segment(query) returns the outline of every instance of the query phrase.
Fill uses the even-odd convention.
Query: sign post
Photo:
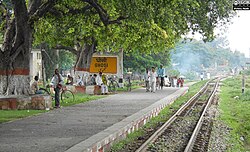
[[[92,59],[90,67],[90,73],[97,73],[101,72],[104,73],[117,74],[117,57],[113,57],[107,56],[108,57],[102,56],[98,57],[92,57]]]

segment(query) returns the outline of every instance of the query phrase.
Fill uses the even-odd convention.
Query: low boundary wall
[[[47,95],[43,95],[37,94],[38,95],[22,96],[19,95],[15,96],[1,96],[0,99],[0,110],[21,110],[30,109],[41,110],[45,110],[52,109],[52,101],[51,96]]]

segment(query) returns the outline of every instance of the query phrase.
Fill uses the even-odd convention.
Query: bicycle
[[[75,98],[73,92],[69,90],[68,91],[66,87],[62,87],[62,89],[60,89],[61,99],[62,102],[68,103],[68,101],[73,102],[74,102]],[[48,95],[52,95],[51,89],[50,91],[51,87],[48,85],[47,84],[46,88],[39,88],[39,89],[42,93],[43,94]],[[52,100],[54,97],[52,96]]]
[[[110,77],[109,79],[108,77],[109,83],[108,88],[110,92],[116,92],[118,87],[119,87],[118,83],[115,79],[114,81],[114,78]]]

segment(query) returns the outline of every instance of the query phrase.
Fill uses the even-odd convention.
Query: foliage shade
[[[147,54],[139,53],[139,51],[137,51],[135,52],[125,53],[124,56],[124,69],[125,71],[129,69],[135,72],[135,71],[140,73],[145,71],[146,68],[151,69],[152,66],[156,67],[160,67],[160,65],[168,66],[170,60],[169,59],[169,52],[167,51],[165,51],[161,53],[153,53]]]
[[[60,71],[68,71],[72,69],[75,63],[75,60],[76,56],[70,52],[63,50],[59,51],[58,55],[57,57],[57,53],[55,49],[52,49],[46,45],[45,44],[43,49],[46,51],[42,51],[42,55],[45,66],[45,70],[47,81],[53,77],[54,71],[54,70],[58,64],[58,66]]]
[[[104,51],[110,49],[114,51],[122,47],[126,52],[137,51],[144,54],[149,54],[166,51],[169,48],[173,47],[183,34],[185,34],[189,31],[198,32],[203,35],[204,40],[209,41],[214,38],[213,30],[215,26],[221,23],[227,23],[226,19],[230,18],[233,13],[231,10],[232,4],[230,1],[224,0],[218,0],[214,1],[208,0],[201,1],[197,0],[192,1],[188,0],[176,0],[172,1],[162,0],[146,0],[126,1],[114,0],[110,1],[104,0],[99,0],[97,4],[101,7],[101,11],[92,6],[87,0],[74,0],[70,1],[66,0],[59,0],[52,10],[35,24],[35,31],[34,35],[35,39],[34,44],[39,44],[42,42],[46,42],[52,47],[58,44],[73,47],[78,43],[82,44],[82,46],[86,43],[93,43],[89,40],[94,37],[98,43],[97,50]],[[103,21],[103,16],[109,19],[109,22]]]

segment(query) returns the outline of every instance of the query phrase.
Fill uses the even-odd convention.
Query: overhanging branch
[[[115,20],[112,20],[108,21],[108,24],[121,24],[121,20],[127,19],[129,17],[125,17],[121,16],[119,17]]]
[[[14,39],[15,35],[15,30],[16,32],[15,25],[15,21],[16,20],[12,19],[9,24],[9,25],[6,30],[5,33],[4,38],[4,42],[2,48],[4,48],[4,50],[2,50],[3,52],[7,50],[11,50],[12,43]]]
[[[62,49],[67,50],[71,52],[76,55],[78,54],[78,51],[72,47],[60,45],[55,46],[57,47],[53,47],[53,49]]]
[[[104,25],[107,26],[110,24],[120,24],[121,22],[121,20],[123,20],[127,18],[128,17],[125,17],[121,16],[114,20],[110,20],[109,17],[109,16],[106,10],[98,3],[97,2],[96,0],[82,0],[82,1],[87,3],[95,9],[99,15],[100,18]]]
[[[6,6],[0,1],[0,12],[2,12],[2,17],[1,15],[2,20],[6,20],[6,29],[7,27],[8,22],[10,19],[11,13],[10,12]]]
[[[41,6],[33,13],[35,14],[30,14],[29,23],[33,23],[43,16],[44,15],[56,4],[57,0],[49,0],[45,3],[41,4]]]
[[[76,9],[70,8],[68,6],[69,11],[67,12],[72,15],[80,14],[84,14],[86,11],[91,9],[93,7],[89,5],[87,5],[85,6],[84,7],[80,9]]]
[[[34,14],[39,7],[40,7],[42,3],[41,0],[29,0],[29,10],[28,8],[29,14]]]
[[[64,11],[60,10],[60,7],[59,9],[53,8],[49,10],[49,13],[54,16],[58,18],[60,18],[71,15],[75,15],[82,14],[86,13],[86,11],[91,9],[93,7],[89,5],[85,5],[87,6],[82,7],[84,8],[76,9],[69,7],[66,6],[66,7],[68,10],[66,14]]]

